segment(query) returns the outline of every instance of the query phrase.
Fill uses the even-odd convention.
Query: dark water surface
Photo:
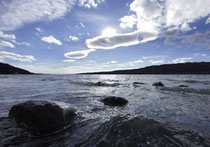
[[[94,146],[117,146],[121,147],[128,146],[210,146],[210,75],[0,75],[0,146]],[[35,132],[22,123],[7,117],[9,110],[13,105],[28,100],[51,100],[69,103],[78,108],[77,117],[74,122],[66,126],[55,132],[48,134],[42,134]],[[124,107],[115,107],[105,106],[100,100],[107,96],[117,96],[122,97],[128,100],[129,104]],[[156,87],[152,86],[153,82],[162,81],[166,87]],[[182,87],[178,86],[185,85]]]

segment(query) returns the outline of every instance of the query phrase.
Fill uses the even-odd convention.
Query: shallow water
[[[0,75],[0,145],[5,146],[121,146],[210,146],[210,75]],[[22,123],[7,117],[10,108],[15,104],[33,99],[34,100],[52,100],[59,101],[71,104],[78,108],[78,118],[72,123],[57,131],[50,134],[43,134],[35,133]],[[117,96],[122,97],[128,100],[129,104],[122,108],[105,106],[100,100],[107,96]],[[161,81],[166,87],[156,87],[152,86],[153,82]],[[178,87],[184,85],[188,87]]]

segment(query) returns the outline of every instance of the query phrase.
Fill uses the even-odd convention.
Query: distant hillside
[[[124,70],[119,70],[107,72],[103,72],[87,73],[85,74],[210,74],[210,62],[200,62],[198,63],[188,63],[170,64],[160,65],[150,66],[143,68],[136,69]]]
[[[32,74],[32,73],[26,70],[15,67],[8,64],[2,63],[0,63],[0,74]]]

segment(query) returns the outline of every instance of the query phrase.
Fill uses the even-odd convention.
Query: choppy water
[[[0,75],[0,146],[101,146],[187,146],[210,146],[210,75]],[[72,124],[50,134],[38,134],[28,130],[25,125],[18,122],[13,119],[7,117],[10,108],[15,104],[31,99],[36,100],[54,100],[71,104],[79,108],[78,117]],[[123,108],[105,106],[100,100],[107,96],[117,96],[122,97],[128,100],[130,103]],[[162,81],[166,87],[156,87],[152,86],[153,82]],[[188,87],[178,87],[184,85]]]

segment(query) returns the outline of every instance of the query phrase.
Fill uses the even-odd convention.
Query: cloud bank
[[[12,39],[16,39],[15,35],[13,34],[5,34],[4,32],[0,31],[0,38],[8,39],[8,40]]]
[[[208,47],[206,48],[210,49],[210,31],[208,31],[204,33],[197,33],[190,35],[186,36],[182,41],[183,44],[191,44],[197,47]]]
[[[39,21],[53,20],[59,18],[63,16],[69,11],[70,11],[74,4],[75,4],[76,0],[26,0],[1,0],[0,3],[0,19],[1,21],[0,26],[0,30],[3,31],[10,31],[20,27],[25,24],[34,22]]]
[[[210,15],[210,2],[205,0],[175,0],[177,1],[171,0],[160,1],[150,0],[134,0],[130,5],[130,12],[135,14],[127,15],[119,19],[120,21],[120,27],[123,29],[132,28],[136,25],[138,29],[134,32],[122,34],[113,35],[108,37],[102,35],[86,40],[86,43],[89,48],[100,49],[112,49],[123,46],[127,46],[134,45],[145,42],[157,39],[159,37],[166,37],[165,43],[173,45],[173,40],[177,39],[178,31],[186,32],[191,30],[195,28],[191,28],[189,24],[200,18]]]
[[[1,60],[8,59],[15,60],[16,61],[27,62],[31,62],[35,60],[36,60],[33,56],[29,55],[22,55],[14,53],[4,51],[0,51],[0,58]]]
[[[7,41],[1,40],[0,41],[0,48],[5,47],[15,48],[15,46],[11,43]]]

